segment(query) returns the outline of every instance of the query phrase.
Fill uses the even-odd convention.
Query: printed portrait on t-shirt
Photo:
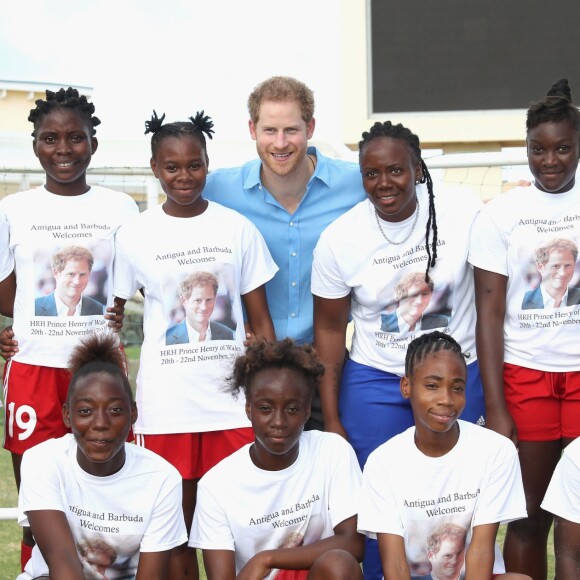
[[[433,330],[439,328],[444,328],[448,326],[451,312],[448,305],[450,290],[448,286],[435,289],[435,284],[432,277],[426,278],[424,272],[407,272],[400,277],[394,289],[394,303],[387,306],[386,311],[381,314],[381,332],[397,333],[404,334],[421,330]]]
[[[578,247],[576,242],[570,239],[557,237],[546,240],[534,250],[531,257],[527,251],[522,252],[523,263],[529,265],[524,273],[527,288],[522,301],[521,309],[540,309],[559,308],[580,304],[580,287],[575,286],[580,283],[580,275],[577,269]]]
[[[236,322],[232,307],[233,269],[232,264],[222,264],[221,267],[210,270],[198,270],[185,274],[179,281],[176,300],[170,316],[170,325],[166,333],[166,345],[172,345],[215,340],[235,340]]]
[[[74,245],[61,246],[37,251],[34,258],[35,268],[36,292],[34,308],[34,316],[53,316],[58,317],[103,315],[106,307],[107,295],[108,269],[111,257],[110,244],[101,241],[90,246]]]
[[[89,535],[85,533],[83,539],[77,543],[77,549],[86,579],[95,580],[112,580],[133,577],[138,560],[140,541],[140,536],[132,535],[107,536],[96,533]]]
[[[465,561],[466,542],[468,529],[456,523],[446,522],[437,526],[425,537],[418,534],[409,538],[409,542],[413,542],[413,560],[409,562],[412,580],[457,580],[465,578],[462,572]]]

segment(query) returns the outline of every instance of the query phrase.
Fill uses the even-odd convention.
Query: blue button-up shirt
[[[316,155],[317,160],[316,169],[307,186],[306,192],[295,212],[291,215],[262,185],[260,177],[261,162],[258,158],[236,168],[220,169],[210,172],[202,196],[238,211],[252,221],[263,235],[272,256],[279,268],[277,274],[266,285],[268,303],[278,340],[288,336],[299,342],[313,342],[313,303],[310,284],[313,251],[321,233],[331,222],[365,198],[359,166],[355,163],[323,156],[315,147],[310,147],[307,153]]]

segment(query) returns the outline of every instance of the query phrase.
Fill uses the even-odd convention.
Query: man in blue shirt
[[[255,141],[259,158],[248,162],[240,167],[211,171],[202,196],[238,211],[252,221],[261,232],[280,271],[266,285],[268,303],[278,340],[288,336],[300,343],[313,342],[313,302],[310,285],[313,250],[321,233],[331,222],[365,198],[359,167],[357,163],[326,157],[314,147],[308,147],[308,140],[312,137],[315,126],[313,93],[305,84],[290,77],[271,77],[256,87],[248,99],[250,134]],[[316,418],[318,405],[315,401],[312,425],[322,429],[321,417]]]

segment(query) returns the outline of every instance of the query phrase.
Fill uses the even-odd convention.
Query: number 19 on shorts
[[[8,431],[10,439],[14,437],[14,422],[20,431],[18,434],[18,440],[24,441],[31,436],[37,424],[37,415],[35,409],[28,405],[22,405],[15,411],[15,403],[11,402],[8,406]]]

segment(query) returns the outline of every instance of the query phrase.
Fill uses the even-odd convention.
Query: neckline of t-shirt
[[[403,229],[407,230],[414,222],[417,218],[417,227],[424,218],[425,214],[425,207],[427,204],[427,199],[422,190],[417,188],[417,198],[419,202],[419,216],[417,216],[415,211],[411,216],[404,220],[397,222],[388,221],[383,219],[376,213],[374,204],[367,199],[368,206],[370,210],[373,219],[378,218],[382,228],[388,231],[399,231]],[[416,234],[414,230],[412,234]]]
[[[457,423],[459,427],[459,437],[453,448],[444,455],[437,457],[432,457],[425,454],[417,447],[414,440],[415,428],[411,428],[411,437],[414,452],[419,459],[421,461],[428,465],[437,467],[442,466],[446,466],[450,463],[454,462],[457,456],[461,451],[465,444],[466,432],[470,427],[465,428],[465,422],[458,420]]]
[[[572,199],[577,199],[580,194],[580,185],[576,183],[570,190],[562,193],[551,193],[544,191],[540,189],[532,182],[531,189],[543,200],[549,201],[551,203],[566,203]],[[524,192],[529,189],[526,187],[520,187],[520,190]]]
[[[269,470],[263,469],[255,465],[251,457],[250,452],[253,443],[248,445],[247,448],[248,459],[252,468],[256,473],[264,475],[273,480],[286,479],[294,474],[301,466],[304,460],[305,452],[305,448],[309,443],[307,433],[304,431],[299,440],[299,451],[298,456],[294,462],[286,468],[281,470]]]
[[[37,187],[38,192],[39,191],[44,195],[48,197],[58,203],[59,199],[65,201],[69,203],[73,203],[77,200],[85,200],[88,198],[94,197],[98,186],[91,185],[87,191],[81,194],[77,195],[59,195],[51,192],[47,189],[45,183]]]
[[[181,222],[186,223],[192,221],[190,220],[202,219],[215,210],[216,203],[209,200],[205,200],[208,202],[208,206],[202,213],[195,216],[185,217],[180,217],[172,216],[166,213],[163,208],[163,203],[159,203],[156,207],[157,211],[166,219],[172,221],[172,223],[179,223]]]
[[[125,462],[121,469],[112,475],[106,476],[96,476],[87,472],[78,464],[77,457],[77,451],[78,447],[74,439],[74,446],[73,457],[71,458],[73,465],[75,471],[80,478],[97,485],[108,485],[123,477],[129,468],[132,461],[132,455],[129,449],[127,449],[129,444],[125,443]]]

